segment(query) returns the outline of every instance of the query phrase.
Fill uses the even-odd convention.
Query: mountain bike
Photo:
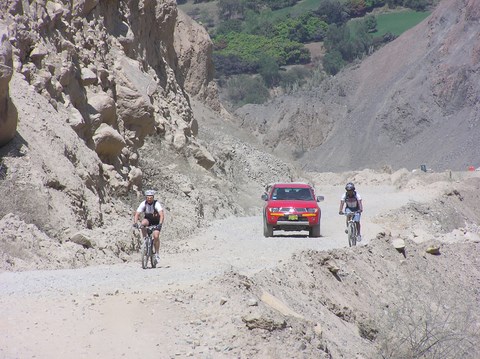
[[[155,258],[154,240],[152,235],[154,230],[159,230],[158,225],[145,226],[143,225],[139,225],[135,226],[140,230],[145,227],[147,235],[144,238],[141,248],[141,254],[142,268],[147,269],[149,260],[152,268],[156,268],[157,262]]]
[[[347,234],[349,245],[350,247],[355,246],[356,246],[357,240],[357,235],[358,235],[356,222],[354,220],[355,215],[357,212],[348,212],[344,213],[343,213],[347,218],[347,227],[345,231]]]

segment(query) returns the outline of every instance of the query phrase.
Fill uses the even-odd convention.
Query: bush
[[[424,301],[413,288],[399,284],[399,288],[403,288],[404,292],[399,293],[397,301],[386,310],[379,310],[379,317],[377,321],[380,325],[376,340],[379,346],[381,357],[387,359],[420,358],[478,358],[479,350],[475,343],[479,342],[479,334],[475,324],[474,313],[478,313],[478,303],[464,303],[460,293],[452,301],[445,298],[441,290],[432,283],[432,287],[428,288],[428,292],[434,294],[428,296],[434,301]]]
[[[259,64],[259,69],[258,71],[268,88],[272,88],[278,84],[280,80],[279,67],[274,58],[267,56],[265,56],[260,59]]]
[[[326,53],[322,60],[322,64],[324,69],[328,74],[333,75],[337,74],[346,64],[346,63],[343,59],[341,54],[338,50],[334,50],[327,53]]]
[[[340,25],[345,23],[349,18],[349,16],[343,4],[342,4],[337,0],[326,0],[321,2],[319,7],[315,12],[315,14],[328,24],[335,24]]]
[[[242,20],[236,19],[231,19],[233,20],[228,20],[221,23],[219,25],[216,30],[216,35],[218,36],[223,34],[227,34],[233,32],[242,32],[243,24]]]
[[[258,66],[257,64],[252,63],[243,60],[236,55],[231,54],[229,55],[225,55],[214,53],[213,57],[213,61],[215,68],[215,75],[217,78],[221,76],[228,76],[240,74],[254,73],[257,72]]]
[[[274,38],[268,38],[263,36],[241,33],[231,33],[214,38],[214,42],[217,55],[228,56],[233,55],[246,62],[258,66],[260,59],[264,56],[268,56],[274,58],[278,65],[296,64],[310,62],[310,56],[309,50],[299,43],[276,37]]]
[[[280,80],[279,84],[287,93],[291,89],[295,87],[302,87],[306,83],[306,79],[311,76],[311,71],[303,67],[295,67],[287,71],[280,73]]]
[[[306,43],[316,41],[322,41],[328,28],[328,24],[317,17],[313,15],[314,14],[310,12],[302,16],[295,18],[289,18],[283,19],[275,24],[274,29],[276,36],[301,43]]]
[[[257,76],[241,75],[230,78],[227,82],[227,96],[230,102],[236,107],[242,106],[248,103],[259,104],[266,102],[269,97],[269,92],[262,78]]]

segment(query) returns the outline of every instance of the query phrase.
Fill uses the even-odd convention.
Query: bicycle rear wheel
[[[349,245],[350,247],[355,246],[356,246],[357,230],[355,222],[350,222],[348,226],[348,237]]]

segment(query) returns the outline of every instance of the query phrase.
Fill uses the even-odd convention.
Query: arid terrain
[[[304,233],[276,232],[273,238],[263,238],[261,215],[233,217],[217,221],[185,238],[163,238],[162,263],[157,269],[141,270],[139,256],[123,264],[51,271],[5,272],[1,274],[1,330],[0,357],[7,358],[97,357],[101,358],[134,357],[157,358],[372,358],[376,357],[403,358],[407,357],[476,358],[480,353],[474,343],[478,342],[480,285],[478,208],[480,174],[475,172],[430,174],[402,171],[390,174],[366,170],[344,174],[309,173],[318,191],[327,198],[322,205],[322,238],[307,238]],[[353,178],[364,200],[365,211],[362,219],[364,240],[356,248],[348,248],[343,217],[337,215],[339,198],[345,178]],[[399,240],[405,241],[406,249],[402,254],[392,245]],[[431,345],[437,346],[434,355],[419,355]],[[430,246],[438,246],[441,254],[435,255],[425,252]]]
[[[206,30],[178,11],[174,0],[144,1],[8,1],[0,3],[0,318],[0,358],[284,358],[464,358],[479,359],[480,325],[480,171],[466,171],[467,165],[478,167],[478,51],[480,4],[476,0],[442,1],[431,17],[364,61],[325,81],[320,88],[273,100],[264,106],[247,106],[230,115],[219,103],[211,59],[212,45]],[[276,233],[272,239],[262,237],[262,194],[266,184],[277,181],[307,181],[315,186],[318,195],[323,195],[321,238],[309,238],[303,233]],[[137,234],[132,228],[133,212],[149,187],[155,189],[167,215],[161,236],[161,262],[157,269],[141,270]],[[362,243],[349,249],[344,231],[344,217],[337,215],[340,197],[347,181],[353,181],[363,198]],[[427,172],[420,171],[420,164],[428,165]]]

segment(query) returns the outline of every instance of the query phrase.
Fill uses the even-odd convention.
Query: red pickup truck
[[[266,186],[266,191],[261,197],[265,202],[263,210],[263,228],[265,237],[273,237],[273,230],[294,231],[309,231],[309,237],[320,237],[320,231],[321,209],[317,203],[324,200],[324,196],[316,196],[314,188],[310,185],[305,183],[297,183],[274,183]]]

